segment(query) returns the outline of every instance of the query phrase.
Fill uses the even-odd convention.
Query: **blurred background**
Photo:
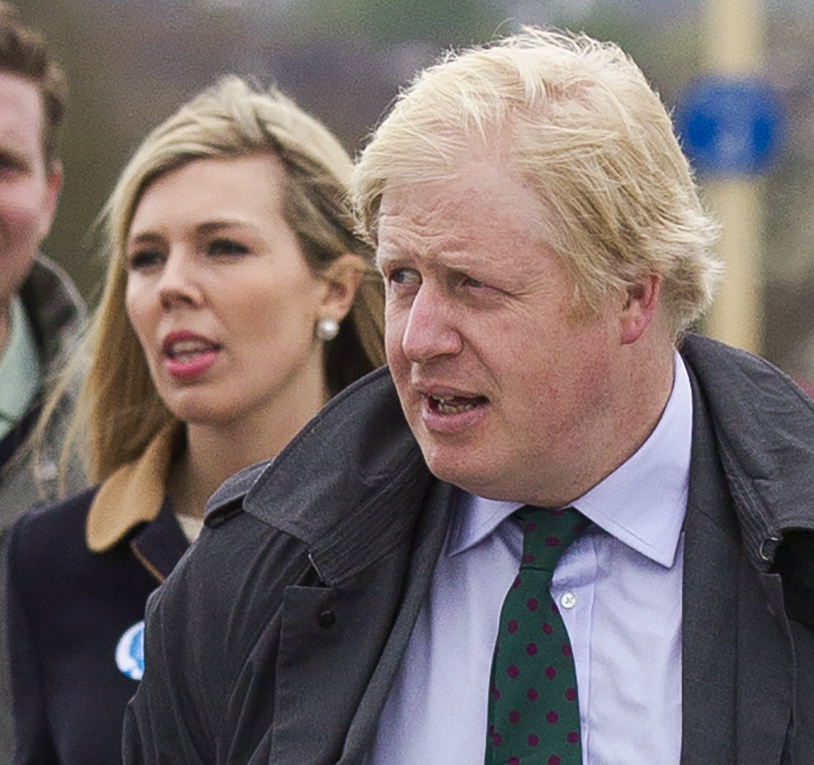
[[[448,47],[485,41],[528,24],[552,26],[615,41],[631,54],[684,126],[735,124],[725,115],[696,113],[706,107],[688,106],[704,79],[721,73],[732,80],[757,81],[771,89],[772,106],[743,118],[760,143],[761,161],[747,167],[731,162],[703,168],[705,134],[686,133],[685,146],[700,145],[698,176],[707,201],[726,227],[720,251],[727,261],[729,287],[717,301],[705,331],[763,355],[807,386],[814,377],[814,2],[810,0],[17,0],[23,18],[44,32],[66,68],[71,86],[71,106],[62,146],[66,179],[58,216],[44,250],[69,271],[91,304],[96,303],[103,270],[92,225],[121,168],[146,132],[219,75],[234,72],[277,85],[331,127],[353,154],[359,149],[402,85]],[[727,99],[713,97],[713,109]]]

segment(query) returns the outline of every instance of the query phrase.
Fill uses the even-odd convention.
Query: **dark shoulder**
[[[751,406],[758,411],[770,399],[783,399],[805,416],[814,413],[814,401],[784,372],[763,358],[704,336],[687,334],[680,343],[678,349],[682,357],[701,384],[702,389],[710,396],[719,396],[733,407]],[[773,413],[765,413],[770,419],[774,419]]]
[[[256,612],[260,600],[268,607],[281,598],[284,587],[297,583],[309,565],[307,551],[303,542],[271,526],[248,513],[239,512],[228,523],[212,528],[205,526],[199,538],[165,582],[156,597],[156,607],[166,611],[167,615],[196,612],[201,616],[211,614],[228,620],[236,615],[246,619],[247,614],[239,609],[248,602],[242,596],[249,590],[256,590],[250,604],[251,610]]]
[[[85,533],[86,520],[90,506],[97,489],[93,487],[52,504],[31,508],[20,515],[11,526],[4,539],[5,568],[9,581],[9,587],[14,587],[25,600],[39,601],[46,591],[58,601],[64,602],[63,597],[72,592],[78,580],[77,572],[84,569],[91,554],[86,546]]]
[[[243,500],[248,492],[254,485],[263,472],[273,463],[270,459],[244,469],[224,481],[208,500],[205,511],[205,521],[207,526],[216,528],[241,512]]]
[[[292,585],[314,583],[307,551],[301,541],[272,527],[247,513],[239,513],[215,528],[205,527],[200,537],[148,602],[145,651],[147,668],[139,694],[142,702],[163,708],[167,686],[185,687],[190,677],[207,677],[206,688],[200,688],[196,700],[196,716],[206,720],[221,720],[232,689],[257,645],[274,639],[286,588]],[[215,630],[204,625],[218,625]]]
[[[54,503],[33,507],[20,514],[11,527],[9,533],[15,547],[24,548],[31,546],[38,548],[50,548],[50,543],[63,544],[79,535],[84,540],[85,525],[90,506],[98,490],[98,485],[71,495]]]

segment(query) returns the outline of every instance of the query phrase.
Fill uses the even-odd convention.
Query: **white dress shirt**
[[[573,647],[577,675],[584,765],[679,765],[681,746],[681,642],[683,547],[682,529],[688,493],[692,422],[692,398],[688,374],[677,353],[673,391],[658,425],[643,446],[612,474],[572,504],[593,522],[559,561],[549,590],[558,604]],[[492,501],[461,493],[432,582],[385,707],[367,761],[367,765],[415,765],[434,762],[446,765],[477,765],[484,761],[491,662],[503,599],[518,571],[522,550],[522,531],[511,515],[520,504]]]

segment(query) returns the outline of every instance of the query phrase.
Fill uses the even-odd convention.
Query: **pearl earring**
[[[318,338],[323,341],[329,341],[335,338],[339,331],[339,325],[337,321],[330,317],[326,317],[319,320],[317,324],[317,329],[316,333]]]

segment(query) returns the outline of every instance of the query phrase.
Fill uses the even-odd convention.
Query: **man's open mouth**
[[[431,410],[443,415],[451,415],[460,414],[471,410],[483,404],[488,400],[484,397],[441,396],[427,396]]]

